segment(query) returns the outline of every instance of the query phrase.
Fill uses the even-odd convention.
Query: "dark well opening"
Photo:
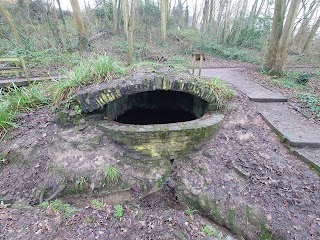
[[[127,124],[143,125],[154,124],[160,124],[182,122],[194,120],[203,116],[206,110],[208,103],[204,100],[194,95],[183,92],[159,90],[150,91],[129,95],[123,96],[106,105],[104,108],[104,113],[108,119],[111,119],[117,122]]]
[[[181,110],[175,109],[177,110],[169,109],[158,108],[156,109],[145,109],[138,108],[134,109],[130,109],[126,111],[115,119],[116,122],[128,124],[146,125],[151,124],[162,124],[169,123],[182,122],[194,120],[197,118],[195,115],[187,111]]]

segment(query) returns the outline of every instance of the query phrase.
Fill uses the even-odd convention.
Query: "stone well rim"
[[[148,124],[144,125],[128,124],[121,123],[111,120],[103,120],[95,121],[95,125],[115,132],[119,131],[126,132],[139,132],[143,133],[152,132],[175,131],[179,131],[190,130],[200,129],[219,124],[224,119],[224,115],[219,113],[214,113],[212,114],[206,114],[200,118],[193,120],[189,121],[172,123],[160,124]]]

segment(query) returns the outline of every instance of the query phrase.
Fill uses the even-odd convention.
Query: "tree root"
[[[39,203],[40,204],[47,201],[50,201],[57,197],[60,193],[66,189],[67,186],[64,182],[57,190],[46,199],[44,201],[44,197],[45,191],[49,188],[45,187],[43,188],[40,194]]]

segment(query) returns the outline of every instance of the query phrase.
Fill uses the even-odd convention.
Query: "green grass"
[[[301,100],[303,104],[307,106],[310,110],[310,111],[314,112],[317,116],[318,117],[320,118],[320,94],[317,94],[305,93],[303,94],[299,94],[298,93],[297,98]]]
[[[210,236],[217,237],[221,238],[221,236],[220,232],[213,227],[208,225],[204,225],[206,226],[202,227],[201,231],[206,235],[210,237]]]
[[[119,219],[120,218],[123,216],[123,207],[119,204],[118,204],[114,206],[115,211],[114,216],[115,217]]]
[[[82,190],[86,187],[87,183],[86,177],[81,177],[75,181],[75,187],[76,189],[81,191]]]
[[[91,205],[94,209],[99,210],[103,207],[104,203],[96,199],[94,199],[90,202],[91,204]]]
[[[231,60],[239,60],[250,63],[256,64],[261,62],[261,58],[256,57],[248,50],[231,47],[229,47],[215,43],[216,42],[212,42],[208,43],[203,43],[200,47],[202,51],[219,56],[220,57]]]
[[[34,83],[27,87],[19,88],[15,86],[4,89],[0,89],[0,141],[3,139],[8,129],[15,126],[15,118],[21,113],[36,110],[45,106],[51,106],[55,108],[58,107],[61,102],[74,96],[74,95],[81,87],[92,84],[99,83],[103,81],[109,81],[115,77],[125,74],[125,69],[119,65],[108,56],[103,55],[92,57],[86,60],[81,60],[79,64],[70,71],[65,70],[65,78],[52,82],[38,83]]]
[[[63,66],[64,68],[68,68],[76,66],[81,59],[81,55],[77,52],[73,52],[75,53],[57,51],[55,48],[51,48],[43,50],[39,49],[38,50],[30,49],[17,48],[11,51],[10,51],[2,56],[16,56],[24,58],[27,68],[31,68],[38,67],[43,68],[50,67],[58,67]]]
[[[120,177],[120,173],[118,169],[112,165],[105,167],[104,175],[106,180],[108,184],[113,184],[119,181]]]
[[[67,203],[65,203],[59,199],[56,199],[56,200],[49,203],[48,202],[44,202],[39,205],[42,208],[46,208],[50,206],[50,208],[54,211],[59,212],[64,218],[69,216],[73,213],[79,211],[72,207],[71,206],[71,205]]]
[[[4,136],[4,134],[8,128],[15,126],[15,119],[17,115],[21,113],[39,109],[40,108],[50,104],[52,102],[51,99],[50,94],[46,88],[42,85],[34,83],[29,86],[30,87],[24,88],[19,88],[15,86],[11,88],[5,89],[7,90],[0,89],[0,99],[1,103],[0,108],[0,135]]]
[[[203,85],[207,88],[211,89],[214,93],[214,97],[217,104],[217,108],[220,109],[225,107],[226,102],[234,96],[234,91],[231,90],[223,81],[218,78],[213,78],[209,81],[205,80],[200,80],[199,83]]]
[[[287,73],[286,73],[283,77],[274,79],[273,78],[272,83],[287,88],[299,90],[306,91],[309,89],[308,84],[307,84],[310,77],[310,75],[304,73],[299,71],[295,71]]]
[[[306,73],[298,71],[291,71],[293,72],[286,73],[286,75],[280,78],[274,79],[271,81],[272,83],[285,88],[292,89],[296,98],[300,100],[305,106],[309,108],[309,110],[315,113],[317,117],[320,117],[320,94],[313,91],[309,84],[309,80],[314,77],[318,82],[320,77],[320,72],[316,71],[312,73]]]
[[[125,73],[125,69],[119,65],[111,58],[107,56],[103,55],[104,56],[98,56],[92,57],[86,60],[82,60],[72,71],[66,72],[65,79],[61,79],[55,82],[51,87],[53,93],[55,106],[59,105],[63,100],[71,98],[81,87],[88,85],[100,83],[104,81],[109,81],[114,77],[123,75]]]

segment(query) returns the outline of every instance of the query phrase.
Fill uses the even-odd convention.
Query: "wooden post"
[[[204,54],[200,54],[200,58],[199,71],[199,76],[201,76],[201,71],[204,58]]]
[[[26,78],[28,83],[29,86],[30,84],[30,80],[27,70],[24,59],[23,58],[19,58],[24,72]]]
[[[196,60],[196,56],[197,55],[193,54],[193,62],[192,67],[193,65],[192,70],[192,75],[194,75],[195,66]]]
[[[192,55],[193,59],[192,68],[192,75],[194,75],[195,69],[196,61],[199,61],[200,59],[199,68],[199,76],[201,75],[201,71],[203,63],[203,62],[205,59],[205,57],[203,53],[193,53]]]

